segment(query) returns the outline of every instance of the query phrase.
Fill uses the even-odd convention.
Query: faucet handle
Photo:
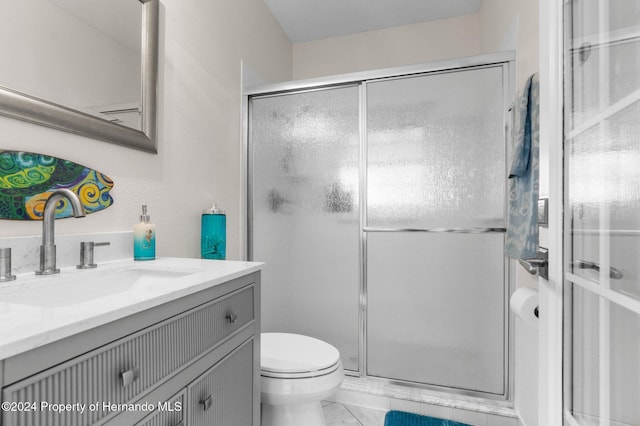
[[[80,263],[76,267],[79,269],[88,269],[95,268],[98,266],[94,262],[94,247],[99,246],[106,246],[110,245],[110,242],[80,242]]]

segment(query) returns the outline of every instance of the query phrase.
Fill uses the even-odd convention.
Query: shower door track
[[[509,65],[515,61],[515,53],[510,51],[421,64],[345,74],[326,77],[252,87],[244,89],[243,98],[246,129],[250,129],[251,108],[249,99],[315,91],[349,85],[358,85],[360,102],[359,124],[360,138],[359,170],[360,234],[359,327],[358,343],[359,349],[358,371],[346,370],[346,375],[355,379],[360,378],[367,382],[375,383],[374,388],[383,385],[401,386],[412,389],[416,392],[416,401],[423,400],[425,395],[419,392],[435,393],[453,399],[460,398],[483,407],[498,407],[498,411],[513,406],[513,372],[514,358],[512,316],[505,306],[505,320],[508,325],[505,335],[505,373],[504,395],[478,391],[369,375],[367,369],[367,233],[445,233],[472,234],[505,233],[506,229],[502,227],[454,228],[387,228],[367,226],[367,201],[365,188],[367,184],[367,139],[366,94],[366,87],[368,82],[398,78],[416,75],[457,71],[467,68],[477,69],[486,67],[501,66],[505,67],[504,84],[505,94],[504,105],[509,105],[512,101],[511,85],[514,80],[514,67]],[[247,181],[245,197],[246,203],[247,232],[246,259],[253,260],[252,193],[252,165],[250,131],[244,134],[244,157],[247,162]],[[505,294],[507,298],[513,281],[509,263],[505,261]],[[508,138],[508,129],[505,130]]]
[[[515,52],[508,51],[448,60],[430,62],[430,63],[387,68],[375,70],[356,72],[324,77],[269,84],[245,88],[242,95],[246,97],[283,94],[308,90],[314,90],[348,84],[354,84],[381,79],[401,77],[438,72],[442,72],[487,66],[499,65],[515,61]]]

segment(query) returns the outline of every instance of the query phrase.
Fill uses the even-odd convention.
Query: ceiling
[[[292,44],[340,36],[439,19],[476,13],[480,9],[481,0],[264,0],[288,36]]]

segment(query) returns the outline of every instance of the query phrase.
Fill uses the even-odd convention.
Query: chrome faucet
[[[56,204],[63,198],[67,198],[71,204],[74,216],[77,218],[85,216],[85,211],[77,195],[73,192],[67,189],[59,189],[52,192],[45,204],[43,216],[43,237],[42,244],[40,248],[40,269],[35,272],[38,275],[47,275],[59,273],[61,271],[56,268],[56,247],[54,243],[54,229]]]

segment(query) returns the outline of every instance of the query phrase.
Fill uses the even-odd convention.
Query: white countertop
[[[16,281],[0,284],[0,359],[4,359],[162,304],[260,270],[263,264],[255,262],[227,261],[175,258],[160,258],[152,261],[136,262],[132,260],[113,261],[100,264],[96,269],[80,270],[73,268],[63,268],[61,273],[53,276],[37,276],[33,273],[20,274]],[[149,279],[125,286],[116,278],[109,280],[110,274],[124,274],[140,270],[158,272],[160,279]]]

